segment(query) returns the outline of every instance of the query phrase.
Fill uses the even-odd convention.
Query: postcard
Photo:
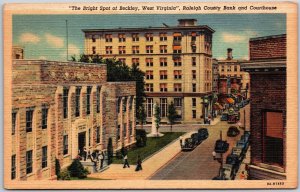
[[[4,157],[4,183],[6,189],[214,189],[297,188],[298,141],[297,48],[297,4],[288,2],[242,2],[238,3],[220,2],[142,3],[133,3],[5,4],[4,9]]]

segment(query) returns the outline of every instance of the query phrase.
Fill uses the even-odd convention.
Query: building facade
[[[218,61],[215,59],[213,59],[212,67],[213,75],[212,80],[213,78],[212,87],[212,91],[213,93],[217,93],[219,92],[218,88],[219,84],[218,81],[219,83],[219,76]]]
[[[251,160],[249,168],[249,179],[286,179],[286,129],[287,131],[286,124],[286,35],[277,35],[275,36],[271,36],[255,38],[251,38],[249,42],[250,52],[250,61],[243,63],[241,68],[245,71],[250,73],[251,79],[250,88],[251,86],[251,130],[251,140],[250,138],[251,146]]]
[[[249,87],[250,80],[249,75],[247,72],[241,71],[240,65],[245,60],[241,60],[233,59],[233,53],[231,48],[227,48],[227,58],[224,60],[218,60],[219,80],[219,93],[224,94],[239,93],[243,93],[244,97],[245,96],[250,92]]]
[[[212,33],[215,31],[206,25],[197,25],[195,19],[180,19],[178,26],[169,26],[165,24],[161,27],[133,28],[101,29],[84,29],[85,39],[85,54],[91,55],[96,54],[100,55],[104,58],[116,58],[130,66],[134,64],[139,66],[140,69],[145,72],[146,88],[145,86],[146,98],[145,106],[147,117],[147,121],[150,122],[153,115],[153,104],[156,103],[160,106],[161,112],[162,122],[167,122],[168,105],[172,102],[175,104],[178,115],[178,121],[187,123],[190,122],[202,122],[204,118],[208,113],[203,115],[205,105],[203,105],[204,97],[210,95],[212,91]]]
[[[12,53],[12,59],[24,59],[24,48],[20,46],[13,46]]]
[[[114,151],[120,150],[122,146],[126,147],[135,143],[135,82],[107,82],[106,64],[95,64],[34,60],[13,60],[12,69],[13,74],[12,95],[12,141],[11,178],[18,180],[31,180],[56,178],[55,171],[55,163],[57,158],[62,168],[67,166],[82,152],[84,147],[89,151],[99,150],[106,151],[109,138],[113,139],[112,140]]]

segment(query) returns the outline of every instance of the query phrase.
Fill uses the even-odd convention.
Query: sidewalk
[[[250,149],[251,151],[250,147],[251,149],[250,145],[246,153],[246,155],[242,163],[241,164],[239,169],[237,173],[236,174],[235,180],[241,180],[240,176],[242,171],[246,171],[245,172],[247,175],[248,177],[249,172],[248,174],[246,170],[245,169],[247,163],[249,166],[250,162]]]
[[[157,171],[175,157],[181,150],[179,139],[179,138],[174,141],[147,159],[142,163],[142,166],[143,170],[137,172],[135,171],[136,165],[130,165],[130,168],[123,168],[123,164],[113,164],[109,165],[109,169],[105,170],[104,172],[98,173],[93,173],[89,175],[88,176],[88,177],[105,179],[128,180],[144,180],[150,177]],[[188,132],[181,137],[185,138],[188,137],[194,132]]]

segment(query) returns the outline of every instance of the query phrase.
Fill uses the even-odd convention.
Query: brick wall
[[[251,74],[251,118],[250,116],[251,122],[251,160],[252,164],[257,165],[262,162],[262,136],[263,138],[262,131],[263,126],[262,121],[262,110],[266,109],[271,110],[282,110],[283,114],[283,126],[286,127],[286,73],[282,73],[272,74]],[[284,150],[285,148],[285,139],[284,141]],[[285,135],[285,129],[284,132]],[[284,162],[285,165],[285,159]]]
[[[285,58],[286,58],[286,35],[280,35],[276,36],[271,36],[259,38],[254,38],[250,39],[249,43],[250,55],[250,60],[265,59]]]

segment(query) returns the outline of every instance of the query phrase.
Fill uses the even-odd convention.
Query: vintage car
[[[183,150],[181,151],[188,151],[192,150],[197,146],[193,143],[193,139],[191,138],[186,138],[184,141],[183,145],[181,149]]]
[[[236,126],[230,126],[227,132],[227,136],[230,137],[234,137],[240,134],[240,132]]]
[[[201,142],[206,139],[208,138],[209,134],[207,128],[201,128],[199,129],[198,130],[198,138],[199,142]]]
[[[229,113],[226,112],[222,113],[221,120],[222,121],[227,121],[228,119],[228,114]]]
[[[215,146],[215,150],[213,150],[217,153],[224,153],[228,150],[229,146],[229,142],[228,144],[227,141],[224,141],[219,139],[219,140],[216,141]]]
[[[232,153],[231,154],[238,156],[240,162],[241,161],[242,161],[244,157],[243,148],[239,147],[233,147],[232,149]]]
[[[226,160],[226,164],[229,164],[233,166],[232,168],[234,173],[236,173],[239,169],[240,164],[241,162],[238,155],[232,154],[231,154],[227,156]]]
[[[241,147],[243,149],[243,153],[245,153],[247,151],[249,143],[243,140],[239,140],[236,144],[237,147]]]
[[[229,164],[224,164],[223,167],[223,174],[224,180],[234,180],[235,176],[234,169],[233,171],[233,166]]]
[[[192,141],[194,145],[196,145],[200,144],[201,141],[198,139],[198,133],[193,133],[191,136]]]

